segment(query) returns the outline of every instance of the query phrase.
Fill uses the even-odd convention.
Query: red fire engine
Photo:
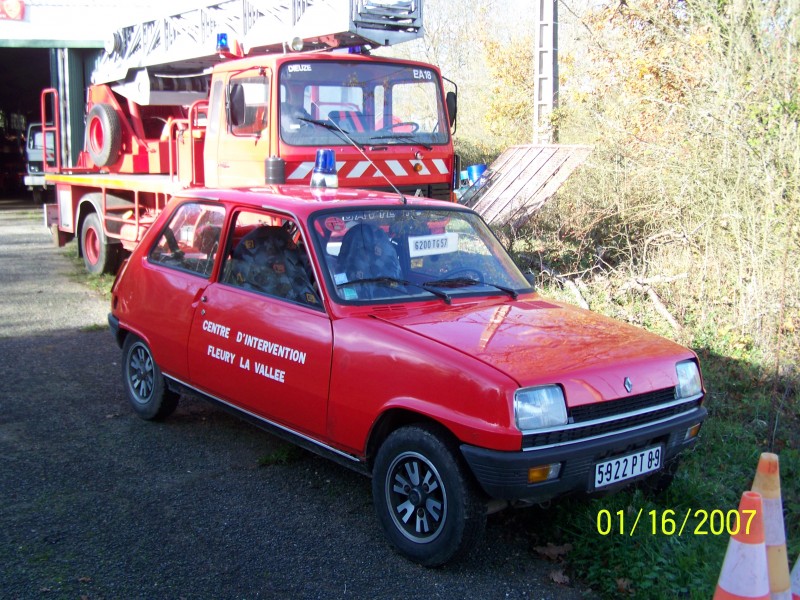
[[[440,71],[433,65],[369,55],[369,49],[415,39],[422,35],[422,1],[328,0],[253,3],[242,0],[229,0],[119,30],[110,38],[87,93],[85,146],[76,166],[54,165],[45,177],[57,190],[57,204],[49,207],[47,221],[61,246],[77,236],[87,270],[95,273],[115,271],[124,252],[132,250],[170,198],[182,189],[197,187],[251,187],[274,183],[309,183],[317,148],[335,149],[339,186],[378,189],[396,189],[406,194],[450,200],[459,171],[452,141],[456,110],[456,91],[445,92]],[[50,115],[57,144],[61,144],[57,91],[50,89],[42,92],[43,123]]]

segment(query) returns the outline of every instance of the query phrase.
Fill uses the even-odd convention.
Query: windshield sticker
[[[312,68],[311,64],[291,64],[287,66],[287,73],[306,72],[312,72]]]
[[[409,254],[411,258],[424,256],[444,254],[456,252],[458,248],[458,233],[445,233],[440,235],[411,236],[408,238],[409,246]]]
[[[334,276],[334,281],[337,286],[347,283],[348,279],[347,274],[345,273],[336,273]]]
[[[329,217],[324,220],[324,225],[327,230],[331,232],[342,232],[348,229],[344,220],[338,217]]]

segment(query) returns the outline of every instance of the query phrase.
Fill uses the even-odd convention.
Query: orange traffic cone
[[[766,452],[761,454],[751,491],[760,493],[762,497],[764,522],[765,541],[767,556],[771,600],[790,600],[791,595],[790,580],[781,494],[779,468],[779,460],[776,454]]]
[[[800,600],[800,558],[799,556],[791,573],[791,580],[792,600]]]
[[[731,536],[714,596],[714,600],[770,600],[769,582],[764,531],[762,498],[758,492],[746,491],[742,496],[739,507],[740,526],[738,532]],[[743,511],[757,511],[751,520],[752,513]]]

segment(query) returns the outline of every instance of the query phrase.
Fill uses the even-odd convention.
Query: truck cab
[[[327,53],[304,55],[287,55],[265,62],[263,57],[221,64],[215,68],[212,78],[204,154],[205,185],[234,187],[262,182],[273,183],[309,183],[317,148],[333,148],[339,160],[337,167],[341,186],[388,190],[394,186],[404,193],[450,200],[454,157],[450,132],[455,95],[445,96],[439,70],[430,65],[408,61],[382,59],[356,54]],[[282,158],[284,181],[272,180],[265,171],[269,157]]]

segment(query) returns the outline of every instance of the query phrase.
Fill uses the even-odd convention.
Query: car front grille
[[[702,396],[676,403],[674,387],[631,397],[576,407],[569,411],[570,423],[564,427],[538,433],[530,433],[523,435],[523,449],[537,448],[575,442],[583,439],[599,437],[627,429],[640,427],[674,417],[698,408],[702,403]]]

